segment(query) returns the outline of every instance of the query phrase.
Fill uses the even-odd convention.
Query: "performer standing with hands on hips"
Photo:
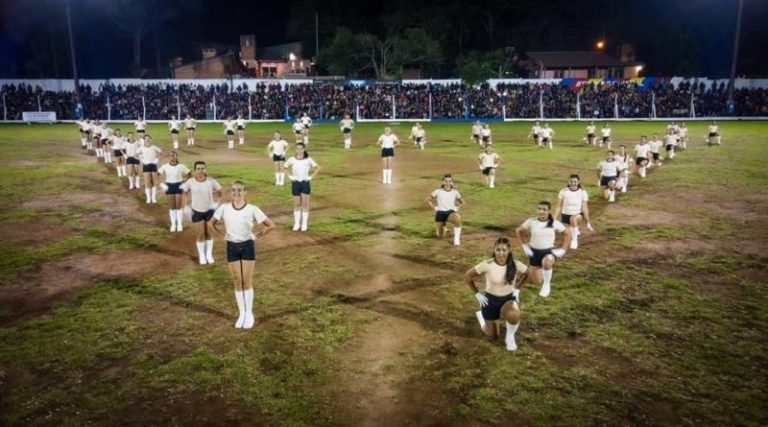
[[[234,283],[234,291],[239,311],[239,315],[235,324],[235,328],[251,329],[255,323],[253,312],[253,302],[254,292],[252,282],[252,278],[255,262],[255,240],[257,236],[264,236],[276,226],[257,206],[247,203],[245,184],[241,181],[235,181],[231,188],[232,201],[222,205],[214,212],[211,224],[215,231],[226,238],[228,266]],[[263,225],[259,231],[253,232],[254,223]],[[224,223],[226,230],[225,235],[218,227],[219,223]]]

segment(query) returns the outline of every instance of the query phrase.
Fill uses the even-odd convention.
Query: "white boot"
[[[235,295],[239,312],[238,318],[235,324],[235,328],[242,328],[244,324],[246,316],[245,303],[245,297],[243,291],[234,291]]]
[[[578,247],[578,235],[572,233],[572,238],[570,242],[570,249],[577,249]]]
[[[183,213],[181,209],[177,209],[175,210],[176,216],[176,231],[179,232],[183,231],[183,224],[182,226],[183,220]]]
[[[542,270],[542,276],[543,280],[542,287],[540,291],[539,295],[543,297],[547,297],[550,293],[551,289],[551,281],[553,273],[553,270]]]
[[[382,172],[382,182],[383,184],[387,184],[387,169],[383,169]]]
[[[495,175],[491,175],[489,178],[489,188],[495,188]]]
[[[245,298],[245,319],[243,325],[243,329],[252,329],[255,323],[255,319],[253,313],[253,304],[254,292],[252,288],[244,290]]]
[[[505,339],[506,349],[509,351],[517,351],[517,346],[515,338],[515,334],[519,326],[519,323],[514,325],[509,323],[510,322],[506,322],[506,335]]]
[[[294,217],[294,224],[292,230],[295,231],[299,231],[301,224],[301,211],[299,210],[295,210],[293,211]]]
[[[461,227],[454,227],[453,230],[453,243],[455,246],[459,246],[460,244]]]
[[[170,232],[175,232],[177,231],[176,224],[176,210],[169,210],[169,215],[171,223],[170,228]]]
[[[308,223],[309,211],[305,209],[302,213],[302,219],[300,231],[307,231],[308,229]]]
[[[196,241],[197,251],[198,249],[199,261],[199,265],[203,265],[207,264],[207,260],[205,254],[205,241]]]
[[[151,203],[156,204],[157,202],[156,196],[157,192],[157,188],[156,186],[152,186],[150,190],[151,199]]]
[[[146,202],[147,204],[151,203],[151,192],[150,188],[145,187]]]
[[[212,255],[213,247],[213,242],[215,242],[211,239],[212,240],[207,240],[204,242],[206,251],[205,256],[208,264],[213,264],[214,262],[213,253]]]

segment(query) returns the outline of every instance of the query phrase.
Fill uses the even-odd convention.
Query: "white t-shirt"
[[[660,140],[653,140],[649,142],[649,145],[651,153],[659,153],[663,144],[664,143]]]
[[[300,120],[301,124],[305,127],[310,127],[312,123],[312,119],[308,116],[304,116],[300,118]]]
[[[419,128],[417,127],[419,126],[413,126],[411,129],[410,136],[415,138]]]
[[[292,127],[294,133],[302,133],[304,129],[303,124],[302,126],[301,122],[295,122]]]
[[[226,228],[226,240],[235,243],[251,240],[255,240],[252,230],[255,223],[260,224],[267,220],[267,216],[257,207],[251,204],[247,204],[240,209],[236,209],[232,203],[227,203],[218,207],[213,216],[216,220],[224,223]]]
[[[587,134],[591,134],[594,135],[596,127],[593,125],[588,125],[586,128],[586,130]]]
[[[126,138],[122,136],[118,137],[113,135],[112,140],[112,146],[113,150],[123,150],[125,145]]]
[[[294,180],[299,181],[307,181],[309,178],[309,173],[311,169],[319,165],[310,157],[306,157],[302,159],[298,159],[294,156],[289,159],[285,162],[284,166],[291,169]]]
[[[496,167],[498,162],[499,157],[497,153],[494,152],[490,153],[482,152],[478,157],[478,159],[481,163],[483,168]]]
[[[535,125],[533,127],[532,125],[531,134],[534,135],[539,135],[542,127]]]
[[[277,156],[284,155],[289,144],[286,140],[280,139],[282,140],[273,140],[268,144],[268,148],[269,152]]]
[[[189,119],[185,119],[185,124],[186,128],[190,129],[191,128],[195,128],[196,126],[196,120],[192,118],[187,118]]]
[[[230,121],[232,120],[228,120],[224,122],[225,130],[228,131],[234,131],[234,122]]]
[[[551,138],[554,133],[553,129],[546,127],[540,129],[539,134],[541,138]]]
[[[619,154],[615,154],[614,158],[618,163],[619,161],[619,166],[620,170],[628,169],[630,164],[630,155],[627,153],[623,154],[625,155]]]
[[[647,144],[637,144],[634,149],[637,158],[647,158],[649,157],[650,149],[650,144],[645,143]]]
[[[134,124],[135,127],[137,131],[142,131],[146,129],[146,122],[142,120],[143,121],[136,121]]]
[[[431,193],[432,198],[436,199],[437,203],[437,211],[457,211],[457,201],[461,199],[461,195],[457,190],[453,189],[447,192],[444,188],[439,188]]]
[[[136,140],[132,141],[134,142],[130,142],[126,141],[123,145],[123,149],[124,149],[127,156],[130,157],[137,158],[139,149],[141,147],[141,143]]]
[[[511,294],[515,289],[513,285],[515,283],[510,284],[506,283],[506,265],[498,265],[495,260],[492,258],[481,262],[474,267],[476,274],[484,275],[485,281],[485,291],[496,296],[505,296]],[[514,259],[516,270],[515,280],[518,274],[525,274],[528,270],[527,266]]]
[[[717,125],[709,125],[708,127],[709,133],[718,133],[719,131],[719,126]]]
[[[490,138],[492,133],[490,128],[483,128],[481,131],[481,136],[485,138]]]
[[[190,205],[193,210],[199,212],[206,212],[213,208],[215,202],[213,198],[213,193],[221,190],[221,185],[215,180],[209,177],[202,181],[199,181],[194,177],[187,180],[180,188],[186,192],[189,192],[191,201]]]
[[[159,154],[163,151],[160,148],[154,145],[147,146],[143,145],[138,148],[137,152],[138,156],[143,164],[157,164]]]
[[[475,136],[475,135],[479,136],[481,133],[482,129],[482,125],[481,125],[476,124],[472,126],[472,135]]]
[[[558,199],[562,201],[562,213],[568,215],[577,215],[582,213],[582,209],[583,203],[588,201],[588,194],[584,189],[580,188],[574,191],[567,187],[559,191]]]
[[[610,137],[611,135],[612,129],[610,128],[603,128],[602,127],[601,132],[602,137]]]
[[[342,130],[346,128],[347,129],[352,129],[354,126],[354,121],[351,119],[342,119],[340,122],[340,127]]]
[[[536,217],[530,218],[523,223],[522,227],[528,230],[530,234],[530,239],[529,246],[534,249],[541,250],[549,249],[555,246],[555,235],[557,231],[561,233],[565,231],[565,227],[559,220],[553,220],[553,227],[547,227],[548,220],[540,221]]]
[[[171,120],[168,125],[170,130],[172,131],[174,130],[178,130],[179,128],[179,121],[177,120]]]
[[[166,163],[159,168],[158,173],[165,175],[165,183],[177,183],[182,182],[184,178],[190,171],[184,164],[178,163],[175,165],[171,165],[170,163]]]
[[[598,168],[601,172],[601,176],[606,177],[613,177],[618,176],[621,169],[621,162],[615,160],[611,162],[603,160],[598,164]]]
[[[236,120],[236,126],[244,128],[246,125],[246,121],[244,119],[240,118]]]
[[[677,136],[673,134],[671,135],[669,134],[664,136],[664,141],[665,145],[672,146],[676,146],[677,144]]]
[[[385,134],[380,136],[378,141],[382,148],[394,148],[394,146],[395,142],[399,142],[398,138],[393,134],[387,135]]]

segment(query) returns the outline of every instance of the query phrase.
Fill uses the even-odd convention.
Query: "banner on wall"
[[[33,112],[22,112],[22,121],[26,123],[52,123],[56,122],[57,118],[56,113],[51,111],[35,111]]]

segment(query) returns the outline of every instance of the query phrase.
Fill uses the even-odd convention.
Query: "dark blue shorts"
[[[482,169],[482,174],[485,175],[490,175],[491,170],[496,168],[492,167],[487,167]]]
[[[615,181],[619,177],[615,176],[603,176],[600,181],[600,185],[604,187],[608,187],[610,181]]]
[[[435,216],[435,222],[439,222],[444,223],[448,220],[448,217],[455,212],[454,210],[451,210],[447,211],[436,211]]]
[[[285,155],[279,155],[273,154],[272,156],[272,160],[275,162],[280,161],[285,161]]]
[[[183,194],[183,192],[180,187],[182,183],[183,182],[179,182],[175,183],[166,183],[167,186],[166,195],[172,195],[179,194],[179,195]]]
[[[243,131],[244,129],[244,127],[240,126],[238,126],[237,129],[239,131]]]
[[[255,244],[253,240],[249,240],[242,242],[233,242],[227,241],[226,244],[227,262],[236,262],[242,260],[246,260],[251,261],[255,260]]]
[[[180,131],[176,129],[172,129],[174,130],[171,130],[171,134],[178,134],[179,132]]]
[[[195,223],[203,221],[208,221],[212,218],[215,211],[212,209],[209,210],[204,212],[200,212],[193,210],[192,211],[192,222]]]
[[[394,148],[382,148],[381,153],[381,157],[394,157],[395,155]]]
[[[120,150],[113,150],[113,156],[116,157],[123,157],[123,152]]]
[[[302,193],[307,195],[311,194],[311,188],[310,181],[292,181],[291,188],[293,196],[300,196]]]
[[[647,162],[648,159],[644,157],[638,157],[635,159],[635,163],[637,166],[641,166],[643,162]]]
[[[543,258],[547,255],[552,254],[552,248],[542,250],[533,248],[530,249],[533,251],[533,256],[529,257],[530,266],[535,267],[542,267],[542,262]]]
[[[227,130],[226,132],[226,136],[227,135],[229,136],[234,135],[234,131],[232,130]]]
[[[561,221],[564,225],[568,226],[570,225],[570,221],[573,216],[578,216],[582,214],[580,213],[581,214],[570,215],[562,213],[561,214],[560,223]]]
[[[186,128],[187,132],[195,131],[194,130],[196,129],[193,127],[188,127]]]
[[[144,164],[143,167],[143,172],[148,173],[152,172],[156,173],[158,170],[158,168],[156,164],[150,163],[148,164]]]
[[[351,129],[349,128],[343,128],[342,132],[345,134],[349,134],[351,133]]]
[[[515,293],[511,293],[505,296],[496,296],[489,293],[485,293],[486,297],[488,298],[489,302],[486,306],[481,308],[483,318],[490,321],[499,319],[502,306],[508,301],[516,301]]]
[[[140,163],[140,162],[137,158],[129,156],[128,158],[127,156],[126,163],[129,165],[139,165]]]

